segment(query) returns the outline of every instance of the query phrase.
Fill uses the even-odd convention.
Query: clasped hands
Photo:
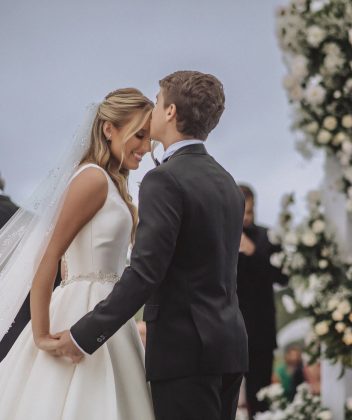
[[[65,357],[70,359],[73,363],[78,364],[84,358],[84,354],[79,350],[72,340],[69,331],[65,329],[65,331],[60,332],[53,335],[49,334],[36,338],[35,341],[37,347],[55,357]]]

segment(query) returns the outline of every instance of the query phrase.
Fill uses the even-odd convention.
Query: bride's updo
[[[132,240],[133,240],[138,220],[137,210],[128,191],[128,180],[129,170],[123,168],[122,163],[117,160],[110,151],[110,148],[103,131],[104,122],[110,122],[117,128],[126,127],[123,141],[124,143],[141,129],[142,129],[150,117],[154,104],[138,90],[134,88],[126,88],[116,90],[108,94],[100,105],[92,127],[90,145],[88,151],[82,159],[80,164],[88,162],[97,164],[107,172],[115,184],[121,196],[126,203],[131,213],[133,221]]]

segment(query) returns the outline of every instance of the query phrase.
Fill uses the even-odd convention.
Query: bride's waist
[[[108,272],[99,271],[95,272],[83,273],[78,274],[70,275],[66,278],[63,279],[60,285],[62,287],[66,286],[66,285],[81,281],[96,282],[104,284],[109,283],[115,284],[116,282],[120,280],[120,275],[116,272]]]

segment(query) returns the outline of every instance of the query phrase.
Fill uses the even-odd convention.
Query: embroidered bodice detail
[[[76,236],[67,250],[62,260],[62,268],[63,279],[61,285],[63,287],[78,281],[88,281],[100,283],[116,283],[122,274],[126,265],[127,255],[131,235],[132,225],[132,220],[130,212],[126,204],[121,197],[113,182],[105,171],[97,165],[91,164],[86,164],[79,168],[73,178],[88,167],[95,167],[103,171],[106,176],[108,184],[108,191],[106,200],[103,206],[95,215],[81,230]]]

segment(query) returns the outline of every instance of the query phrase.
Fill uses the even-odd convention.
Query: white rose
[[[349,181],[352,182],[352,167],[347,167],[349,168],[345,168],[343,172],[344,177]]]
[[[298,238],[297,234],[293,231],[289,231],[285,236],[284,238],[284,242],[289,245],[297,245],[298,243]]]
[[[278,253],[275,253],[270,256],[270,261],[271,265],[275,267],[280,268],[282,264],[285,257],[285,254],[282,252]]]
[[[332,319],[335,321],[342,321],[344,318],[344,314],[337,309],[332,313]]]
[[[273,244],[276,245],[280,244],[280,233],[276,231],[273,229],[269,229],[267,233],[269,241]]]
[[[326,269],[328,266],[328,261],[326,260],[319,260],[318,265],[320,269]]]
[[[349,78],[346,82],[344,88],[344,92],[348,93],[352,91],[352,78]]]
[[[323,410],[325,411],[321,411],[318,415],[317,418],[320,420],[332,420],[332,415],[330,411],[326,410]]]
[[[291,314],[295,312],[296,310],[296,305],[293,298],[291,296],[287,295],[283,295],[282,298],[282,302],[284,306],[287,313]]]
[[[339,145],[343,143],[343,140],[344,142],[347,138],[347,135],[345,133],[341,132],[340,132],[334,136],[333,143],[335,145]]]
[[[344,58],[342,56],[333,54],[328,54],[324,59],[324,66],[325,68],[328,73],[333,73],[337,71],[338,69],[342,68],[345,62]]]
[[[318,26],[317,25],[313,25],[307,29],[307,40],[310,45],[315,48],[318,47],[325,38],[326,34],[324,30]]]
[[[301,55],[296,55],[293,59],[290,65],[292,74],[296,79],[301,80],[305,78],[308,74],[308,67],[307,69],[308,64],[308,60],[305,56]]]
[[[313,0],[310,5],[310,10],[313,14],[314,13],[318,12],[324,8],[326,4],[326,0]]]
[[[346,140],[342,143],[342,146],[341,146],[344,153],[349,154],[347,155],[352,155],[352,143],[350,141]]]
[[[330,132],[324,129],[319,131],[317,138],[318,143],[323,144],[325,144],[329,143],[332,138],[332,136]]]
[[[315,303],[316,299],[316,295],[314,291],[312,290],[307,290],[302,293],[300,303],[303,306],[301,307],[307,308]]]
[[[319,128],[319,126],[317,122],[314,121],[304,126],[304,129],[307,133],[312,134],[316,134]]]
[[[352,128],[352,115],[345,115],[342,119],[342,123],[343,127],[347,128],[348,129]]]
[[[306,262],[305,259],[302,254],[297,252],[298,253],[294,253],[292,258],[291,265],[293,269],[302,269],[304,266]]]
[[[322,86],[318,85],[309,85],[305,91],[304,96],[307,102],[312,105],[315,106],[320,105],[324,102],[326,95],[326,91]]]
[[[341,91],[337,90],[336,90],[333,95],[335,99],[337,99],[341,98],[342,94]]]
[[[326,335],[329,331],[329,325],[327,321],[321,321],[315,325],[314,329],[317,335],[321,336]]]
[[[300,101],[304,98],[304,91],[301,86],[297,84],[293,88],[288,91],[289,98],[295,102]]]
[[[323,124],[323,125],[327,130],[332,131],[336,129],[338,123],[336,118],[332,116],[328,116],[324,119]]]
[[[338,307],[337,305],[337,310],[346,315],[350,313],[352,308],[350,304],[346,299],[339,303]]]
[[[326,226],[324,221],[320,219],[317,219],[317,220],[313,222],[312,227],[313,232],[317,234],[322,233],[325,229]]]
[[[331,311],[335,310],[340,302],[340,300],[336,297],[335,296],[331,298],[328,302],[328,310]]]
[[[351,328],[346,328],[343,338],[344,339],[342,339],[345,344],[349,346],[352,345],[352,332]]]
[[[335,328],[337,332],[342,333],[346,328],[346,324],[345,324],[342,322],[338,322],[335,324]]]
[[[307,1],[305,0],[293,0],[293,3],[298,11],[300,12],[304,12],[306,10],[307,6]]]
[[[349,411],[350,409],[352,412],[352,397],[349,397],[347,400],[346,405]]]
[[[312,247],[316,245],[317,243],[317,238],[315,234],[310,230],[308,230],[304,232],[302,236],[302,243],[307,246],[310,247]]]
[[[341,151],[337,153],[337,156],[342,167],[350,166],[349,165],[351,159],[351,155],[347,153],[345,153],[342,149]]]

